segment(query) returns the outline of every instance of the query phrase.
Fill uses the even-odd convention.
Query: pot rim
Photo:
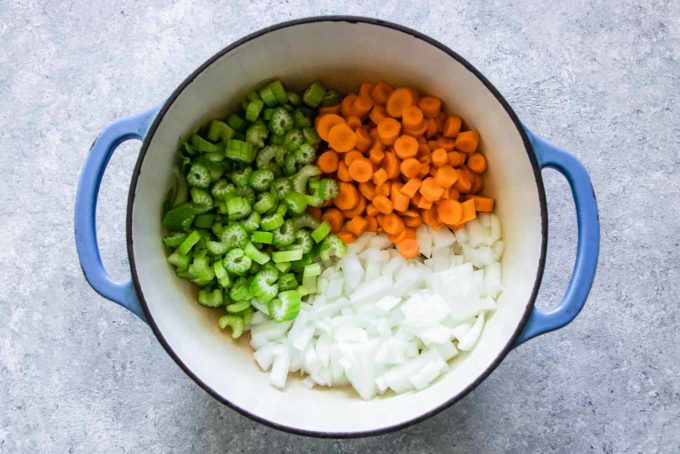
[[[230,44],[212,56],[191,73],[172,93],[167,99],[157,114],[144,139],[134,168],[128,195],[126,223],[126,240],[132,280],[143,311],[154,334],[167,353],[188,376],[215,399],[248,418],[273,428],[295,434],[323,438],[357,438],[380,435],[409,427],[437,414],[465,397],[494,371],[513,347],[516,340],[522,331],[535,304],[545,267],[548,232],[548,216],[546,198],[541,172],[533,147],[522,124],[514,111],[500,93],[482,73],[461,56],[440,42],[420,32],[401,25],[379,19],[358,16],[340,15],[326,15],[309,17],[278,23],[254,32]],[[527,156],[531,164],[537,186],[541,213],[541,252],[533,289],[521,320],[508,342],[487,369],[462,391],[429,411],[418,416],[399,423],[377,429],[351,432],[333,432],[308,430],[289,426],[268,420],[230,402],[206,384],[189,369],[165,340],[148,307],[137,273],[132,234],[132,210],[135,199],[135,192],[142,164],[152,138],[169,108],[186,87],[200,74],[225,54],[250,41],[272,32],[286,28],[316,22],[337,22],[362,23],[379,26],[405,33],[436,47],[460,63],[483,83],[505,110],[514,124],[523,141]]]

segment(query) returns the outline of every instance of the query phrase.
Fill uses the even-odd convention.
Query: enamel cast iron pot
[[[215,398],[251,418],[277,428],[303,434],[338,437],[361,436],[386,432],[423,420],[459,400],[489,375],[512,348],[535,336],[562,327],[574,319],[584,304],[595,275],[599,243],[599,226],[596,202],[586,170],[572,155],[544,141],[524,127],[503,97],[479,71],[446,46],[420,33],[378,20],[343,16],[310,18],[280,24],[254,33],[225,48],[194,71],[165,102],[143,113],[113,122],[99,135],[89,154],[79,181],[75,214],[76,242],[81,265],[89,284],[101,295],[129,309],[149,324],[161,344],[183,370]],[[409,85],[442,98],[447,109],[459,115],[482,135],[481,147],[489,162],[485,191],[496,198],[506,246],[502,262],[504,292],[475,349],[456,358],[447,374],[422,391],[363,401],[348,389],[306,389],[298,379],[290,378],[284,392],[268,385],[268,374],[258,369],[246,340],[236,343],[217,327],[215,312],[195,304],[193,286],[177,278],[167,262],[161,239],[161,207],[171,180],[179,138],[187,135],[209,119],[220,117],[231,111],[255,83],[276,77],[297,91],[317,79],[342,92],[357,88],[362,81],[385,79],[393,85]],[[113,282],[102,264],[96,240],[95,215],[98,191],[107,163],[118,145],[131,138],[143,141],[130,186],[127,213],[127,243],[132,279],[126,282]],[[548,233],[547,211],[541,168],[552,167],[567,177],[574,198],[578,223],[578,247],[573,274],[561,304],[547,312],[534,306],[543,273]]]

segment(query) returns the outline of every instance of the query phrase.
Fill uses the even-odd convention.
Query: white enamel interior
[[[133,249],[139,283],[153,320],[172,351],[198,379],[220,396],[249,413],[276,424],[305,431],[347,433],[385,429],[424,415],[460,394],[483,374],[499,356],[518,327],[529,301],[537,274],[541,252],[541,213],[537,183],[521,137],[507,112],[482,82],[463,65],[439,48],[404,32],[374,24],[327,21],[295,25],[269,32],[242,44],[219,58],[188,84],[171,105],[151,139],[136,186],[132,218]],[[219,117],[234,108],[254,83],[276,77],[297,90],[317,78],[339,90],[356,89],[361,81],[384,79],[396,86],[407,84],[442,98],[448,111],[463,117],[468,126],[479,129],[482,139],[481,146],[489,161],[485,192],[497,198],[497,212],[502,221],[506,249],[503,261],[504,292],[497,311],[490,319],[478,344],[471,353],[457,357],[448,373],[424,391],[397,396],[391,395],[364,402],[350,389],[321,390],[304,388],[298,379],[289,380],[286,390],[280,391],[268,385],[268,376],[255,365],[247,339],[234,344],[229,336],[218,329],[214,313],[195,304],[191,286],[178,279],[166,262],[161,240],[160,207],[169,184],[179,138],[188,134],[208,119]]]

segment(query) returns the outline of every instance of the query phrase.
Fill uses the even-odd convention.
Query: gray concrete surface
[[[679,224],[680,220],[680,3],[667,1],[432,1],[283,1],[218,2],[204,1],[0,1],[0,378],[0,452],[345,452],[349,453],[442,452],[518,453],[531,452],[680,452]],[[457,50],[487,75],[531,128],[575,153],[590,170],[601,208],[602,244],[598,276],[586,308],[571,326],[533,340],[512,352],[491,377],[457,405],[414,427],[380,437],[342,441],[310,439],[279,432],[258,424],[219,404],[186,377],[160,346],[148,328],[128,312],[94,294],[81,275],[73,243],[72,211],[77,178],[90,144],[101,128],[118,117],[135,113],[163,99],[200,63],[231,41],[267,25],[297,17],[333,13],[375,16],[419,29]],[[128,143],[114,157],[104,180],[98,217],[102,249],[107,265],[118,278],[128,274],[124,243],[124,205],[139,143]],[[545,172],[550,214],[550,247],[540,305],[554,305],[565,288],[575,249],[575,214],[565,181],[551,170]]]

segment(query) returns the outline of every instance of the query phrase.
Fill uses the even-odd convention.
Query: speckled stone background
[[[401,1],[131,1],[0,1],[0,452],[145,452],[345,452],[349,453],[444,452],[514,453],[535,452],[680,452],[680,249],[678,245],[680,218],[680,3],[667,1]],[[497,86],[527,125],[580,157],[591,173],[601,210],[602,244],[598,275],[586,308],[570,326],[522,345],[480,386],[457,405],[420,424],[393,434],[358,440],[320,440],[285,434],[256,423],[217,403],[186,376],[158,344],[148,327],[128,312],[94,294],[82,276],[73,244],[73,204],[78,175],[92,140],[106,124],[163,100],[194,68],[227,44],[264,26],[299,17],[325,14],[349,14],[379,17],[417,29],[445,43],[467,58]],[[104,180],[98,217],[102,253],[111,272],[121,279],[129,274],[124,241],[124,211],[128,186],[139,143],[127,143],[114,156]],[[555,304],[564,292],[575,251],[575,215],[566,182],[553,171],[545,171],[550,220],[548,264],[540,297],[541,306]]]

